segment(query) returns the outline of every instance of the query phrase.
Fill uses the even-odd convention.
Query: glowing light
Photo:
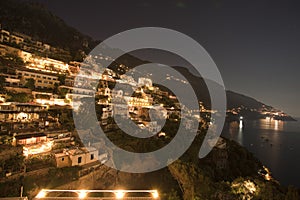
[[[121,190],[119,190],[115,192],[116,198],[117,199],[121,199],[125,196],[125,192]]]
[[[270,174],[270,171],[267,167],[263,166],[264,170],[267,172],[264,177],[265,177],[265,179],[269,181],[269,180],[273,179],[272,178]]]
[[[240,120],[239,127],[241,130],[243,127],[243,122],[244,121]]]
[[[47,194],[53,192],[58,193],[56,192],[62,193],[60,192],[69,193],[74,193],[78,195],[77,199],[80,199],[91,198],[87,196],[90,193],[111,193],[115,195],[115,198],[113,199],[119,199],[128,198],[124,196],[128,193],[146,193],[150,194],[152,199],[160,199],[159,196],[159,194],[157,190],[115,190],[68,190],[50,189],[42,189],[39,193],[35,198],[39,199],[40,198],[45,198]]]
[[[87,192],[83,190],[78,193],[78,198],[82,199],[86,197],[87,196]]]
[[[23,147],[23,155],[27,157],[30,155],[33,155],[47,152],[51,151],[52,147],[54,143],[54,141],[50,141],[45,143],[44,143],[31,146]]]
[[[161,132],[157,135],[160,137],[165,137],[166,135],[166,133],[165,132]]]
[[[266,174],[265,177],[265,179],[269,181],[269,179],[270,181],[272,177],[268,174]]]
[[[46,197],[47,193],[47,192],[42,189],[38,194],[36,197],[37,198],[42,198]]]
[[[254,183],[249,180],[248,181],[244,181],[244,185],[248,190],[250,193],[255,193],[256,192],[256,188]]]
[[[275,120],[275,122],[274,129],[277,130],[279,129],[279,125],[278,120]]]
[[[159,195],[156,189],[154,192],[152,192],[153,199],[154,197],[155,199],[159,197]]]

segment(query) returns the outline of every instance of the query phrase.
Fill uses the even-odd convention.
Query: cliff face
[[[235,142],[224,139],[223,140],[226,144],[226,148],[214,148],[212,152],[206,157],[200,160],[196,158],[197,145],[192,146],[181,159],[168,166],[169,171],[177,182],[181,189],[183,199],[253,199],[268,199],[266,196],[267,188],[272,187],[272,194],[280,199],[284,198],[285,194],[280,187],[276,180],[266,181],[264,177],[259,175],[258,174],[259,169],[263,169],[262,164],[249,152],[244,148],[240,146]],[[250,192],[249,188],[242,188],[249,183],[259,192]],[[242,192],[239,190],[245,190]]]

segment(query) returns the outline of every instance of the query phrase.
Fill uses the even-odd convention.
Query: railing
[[[78,200],[82,200],[81,198],[77,197],[46,197],[44,198],[35,198],[32,200],[69,200],[73,199]],[[120,198],[112,197],[85,197],[84,200],[117,200]],[[123,197],[122,200],[152,200],[155,198],[151,197]],[[158,200],[158,198],[155,199]]]
[[[74,199],[89,200],[87,199],[98,200],[114,200],[118,199],[131,200],[158,200],[160,199],[157,190],[56,190],[42,189],[34,199],[35,200],[62,200],[66,199],[67,200]],[[111,195],[107,197],[89,197],[89,195],[94,195],[95,193],[106,194]],[[61,195],[63,194],[70,194],[66,197],[56,197]],[[75,195],[74,197],[70,197],[69,195]],[[53,198],[53,193],[56,194]]]

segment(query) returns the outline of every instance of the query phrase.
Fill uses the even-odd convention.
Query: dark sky
[[[170,28],[185,33],[197,41],[207,50],[218,66],[227,89],[251,96],[265,103],[281,109],[294,116],[300,116],[300,11],[300,5],[299,1],[250,0],[252,1],[240,0],[179,1],[165,0],[156,1],[136,0],[127,1],[123,0],[86,0],[82,1],[66,0],[38,0],[45,3],[52,12],[63,19],[68,24],[76,28],[82,32],[95,38],[103,40],[122,31],[139,27],[152,26]]]

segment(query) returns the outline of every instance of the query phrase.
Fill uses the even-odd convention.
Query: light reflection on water
[[[241,127],[241,122],[234,122],[225,125],[222,135],[228,138],[236,141],[240,144],[244,146],[263,162],[266,166],[270,168],[275,178],[276,178],[284,185],[292,184],[300,187],[300,170],[300,124],[299,120],[296,122],[287,122],[270,119],[261,119],[263,120],[249,121],[243,121],[242,125]]]
[[[259,123],[261,129],[269,129],[277,131],[282,131],[284,127],[284,125],[283,127],[284,122],[279,120],[275,120],[271,118],[267,118],[269,119],[263,119],[259,121],[262,123]]]

